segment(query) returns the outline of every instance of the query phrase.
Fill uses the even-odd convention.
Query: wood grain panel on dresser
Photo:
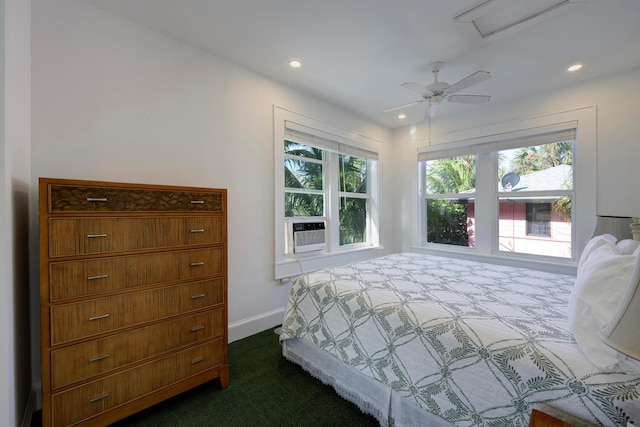
[[[205,188],[40,178],[40,288],[43,407],[42,414],[43,426],[106,425],[207,381],[218,379],[222,388],[228,387],[227,322],[227,190]]]

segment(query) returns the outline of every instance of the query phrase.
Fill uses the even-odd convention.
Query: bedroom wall
[[[354,131],[380,141],[390,141],[391,132],[340,109],[196,49],[176,42],[75,0],[33,0],[33,130],[31,184],[36,189],[38,177],[50,177],[228,188],[229,282],[229,319],[231,341],[279,324],[290,286],[273,281],[274,168],[273,133],[273,104],[277,105],[345,130]],[[381,144],[380,170],[382,178],[381,198],[384,202],[392,190],[384,178],[388,171],[386,144]],[[387,240],[393,217],[392,204],[383,202],[382,207],[382,243]],[[31,289],[37,299],[37,271],[32,271]],[[34,366],[38,369],[39,353],[34,351]],[[31,203],[37,207],[36,191],[32,191]],[[31,221],[32,230],[37,231],[35,213]]]
[[[30,167],[29,163],[30,139],[30,0],[0,0],[0,95],[0,202],[0,410],[3,425],[15,427],[25,422],[22,416],[28,416],[35,401],[30,401],[32,387],[31,364],[28,356],[31,352],[30,327],[29,269],[28,234]]]
[[[468,112],[450,117],[443,114],[432,121],[431,135],[433,140],[453,132],[489,125],[559,113],[587,106],[595,106],[597,111],[597,163],[592,167],[597,176],[596,195],[596,210],[598,215],[624,216],[640,215],[640,200],[637,196],[636,182],[640,182],[640,169],[637,165],[640,158],[640,122],[637,115],[640,110],[640,68],[578,84],[570,85],[550,93],[507,103],[503,106],[496,106],[497,96],[487,105],[466,107]],[[393,132],[393,143],[397,148],[394,161],[395,180],[397,189],[395,205],[409,206],[414,195],[409,188],[416,166],[416,148],[427,145],[429,132],[426,123],[413,127],[403,127]],[[394,247],[398,250],[408,250],[411,246],[411,209],[401,209],[397,217]],[[499,91],[488,91],[499,96]]]

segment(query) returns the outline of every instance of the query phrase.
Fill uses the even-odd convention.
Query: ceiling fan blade
[[[451,85],[443,91],[446,94],[451,94],[462,90],[466,88],[476,84],[484,81],[490,78],[490,73],[485,71],[478,71]]]
[[[420,93],[424,95],[431,95],[432,93],[430,90],[423,86],[417,83],[413,82],[408,82],[401,84],[401,86],[407,89]]]
[[[482,104],[488,102],[491,98],[491,96],[483,95],[451,95],[447,98],[449,102],[472,104]]]
[[[422,99],[420,100],[405,104],[394,107],[384,110],[384,112],[389,112],[398,110],[413,106],[424,102],[426,101],[426,99]]]

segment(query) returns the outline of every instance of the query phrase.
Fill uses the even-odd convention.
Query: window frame
[[[453,132],[434,138],[417,148],[417,163],[415,185],[416,196],[412,212],[412,251],[439,255],[446,254],[462,258],[517,266],[530,267],[567,274],[575,274],[578,259],[592,232],[596,213],[595,189],[597,182],[593,171],[596,166],[596,107],[590,106],[573,110],[525,119],[516,120]],[[480,156],[476,163],[476,174],[493,173],[497,168],[497,151],[513,147],[504,142],[547,133],[576,128],[576,140],[574,144],[573,191],[575,198],[572,211],[572,224],[574,231],[572,238],[572,257],[567,259],[514,253],[498,252],[493,237],[498,235],[498,203],[487,203],[481,207],[476,204],[476,208],[483,211],[475,215],[487,215],[494,219],[485,227],[476,227],[476,248],[455,247],[439,244],[426,244],[422,207],[424,199],[421,181],[424,175],[423,165],[426,158],[449,157],[484,152],[496,152],[491,155]],[[489,197],[493,200],[498,200],[499,194],[494,181],[478,183],[475,197]],[[522,146],[533,145],[523,142]]]
[[[279,107],[274,107],[275,222],[274,220],[275,246],[274,278],[284,280],[315,269],[333,266],[375,255],[365,253],[382,249],[379,243],[378,182],[378,170],[380,142],[355,133],[342,130]],[[323,150],[324,212],[323,217],[285,217],[284,158],[284,139],[291,140]],[[301,222],[317,220],[326,222],[327,237],[326,241],[327,247],[325,251],[296,254],[290,253],[288,246],[288,226],[297,220]],[[340,245],[340,197],[367,199],[366,208],[366,242]],[[366,193],[340,192],[339,172],[339,162],[340,154],[363,158],[367,160]]]

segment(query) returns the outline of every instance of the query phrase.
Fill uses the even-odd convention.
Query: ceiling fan
[[[473,104],[481,104],[489,101],[491,97],[486,95],[463,95],[454,94],[460,91],[490,78],[490,73],[486,71],[478,71],[451,85],[447,83],[438,81],[438,73],[445,63],[438,61],[431,64],[434,82],[426,86],[411,82],[404,83],[400,86],[419,93],[422,97],[422,99],[385,110],[384,113],[401,109],[425,102],[428,102],[428,106],[425,116],[432,118],[435,116],[438,107],[443,100],[460,103]]]

